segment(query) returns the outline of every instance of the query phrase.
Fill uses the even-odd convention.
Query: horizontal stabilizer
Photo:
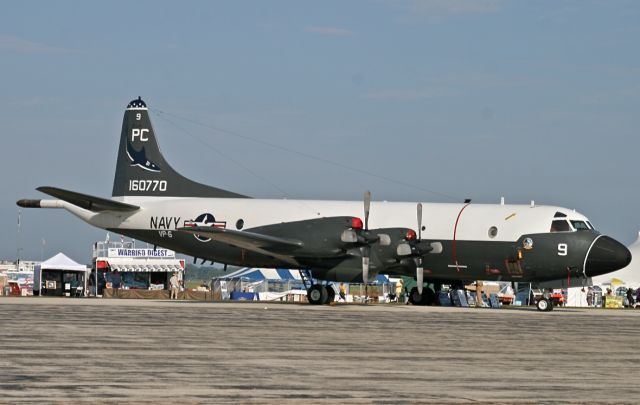
[[[138,210],[140,207],[133,205],[98,197],[88,195],[53,187],[48,187],[38,187],[37,190],[84,209],[94,212],[110,211],[129,212]]]
[[[237,247],[264,254],[271,254],[286,255],[304,246],[303,242],[295,239],[285,238],[250,232],[216,228],[208,226],[198,226],[196,227],[186,227],[178,228],[177,231],[186,232],[210,238],[216,241],[226,243]]]

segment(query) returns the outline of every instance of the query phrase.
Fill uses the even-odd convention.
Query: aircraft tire
[[[307,296],[308,300],[311,305],[321,305],[327,303],[328,297],[328,293],[327,289],[323,286],[318,284],[314,284],[308,289]]]
[[[335,292],[334,288],[330,285],[328,285],[324,287],[327,291],[328,295],[326,302],[326,304],[329,304],[335,301]]]
[[[550,299],[545,298],[541,298],[536,304],[537,309],[540,311],[545,311],[545,312],[553,310],[553,306]]]
[[[552,311],[554,307],[554,303],[552,299],[549,299],[549,305],[547,311]]]
[[[417,287],[413,287],[410,292],[408,298],[409,302],[413,305],[424,305],[423,302],[424,294],[419,294]],[[424,289],[423,292],[424,293]]]
[[[422,296],[422,300],[421,305],[427,305],[431,306],[436,304],[437,300],[436,294],[433,291],[433,290],[427,287],[424,287]]]

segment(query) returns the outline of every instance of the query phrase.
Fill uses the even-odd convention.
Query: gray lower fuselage
[[[513,242],[497,241],[438,240],[443,246],[442,253],[425,255],[424,262],[425,279],[443,282],[449,282],[457,280],[493,280],[530,282],[551,280],[568,277],[593,276],[600,274],[596,268],[590,270],[586,264],[588,251],[595,239],[601,236],[596,232],[588,231],[567,233],[549,233],[525,235]],[[109,229],[130,237],[168,248],[193,257],[214,262],[246,267],[291,268],[291,264],[276,258],[210,240],[203,241],[190,234],[174,231],[171,238],[161,237],[157,230]],[[314,277],[334,281],[362,281],[361,258],[357,249],[352,252],[346,251],[344,256],[331,259],[301,260],[299,268],[312,269]],[[415,276],[415,269],[410,266],[388,264],[375,266],[378,261],[372,259],[372,271],[393,275]],[[523,248],[523,241],[528,238],[533,241],[533,247],[529,249]],[[566,245],[567,255],[558,255],[558,245]],[[374,248],[372,255],[377,254]]]

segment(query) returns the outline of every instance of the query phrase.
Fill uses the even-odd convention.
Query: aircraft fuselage
[[[600,274],[602,268],[588,264],[587,256],[596,240],[604,237],[592,230],[549,232],[555,213],[562,212],[570,220],[588,223],[587,218],[574,211],[558,207],[527,205],[424,203],[423,240],[442,243],[442,252],[426,255],[424,270],[426,278],[444,281],[464,279],[539,281]],[[191,223],[215,227],[248,230],[269,224],[343,215],[361,216],[362,202],[340,201],[187,198],[165,199],[126,198],[119,201],[144,206],[144,209],[131,213],[95,213],[64,203],[71,212],[93,225],[202,259],[239,266],[274,267],[293,267],[290,262],[215,241],[207,238],[175,231]],[[404,227],[415,228],[415,203],[372,202],[370,228]],[[313,268],[316,277],[339,281],[352,281],[361,278],[360,257],[355,253],[346,259],[299,263],[299,268]],[[404,266],[389,265],[375,270],[386,273],[412,276],[415,272]]]

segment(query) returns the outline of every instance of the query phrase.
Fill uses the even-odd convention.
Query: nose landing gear
[[[547,312],[553,310],[553,302],[551,299],[543,297],[544,298],[540,298],[536,304],[536,306],[539,311],[543,311]]]
[[[435,305],[437,302],[437,298],[435,293],[429,287],[425,287],[422,294],[419,293],[417,287],[413,287],[410,293],[408,298],[409,302],[413,305]]]

